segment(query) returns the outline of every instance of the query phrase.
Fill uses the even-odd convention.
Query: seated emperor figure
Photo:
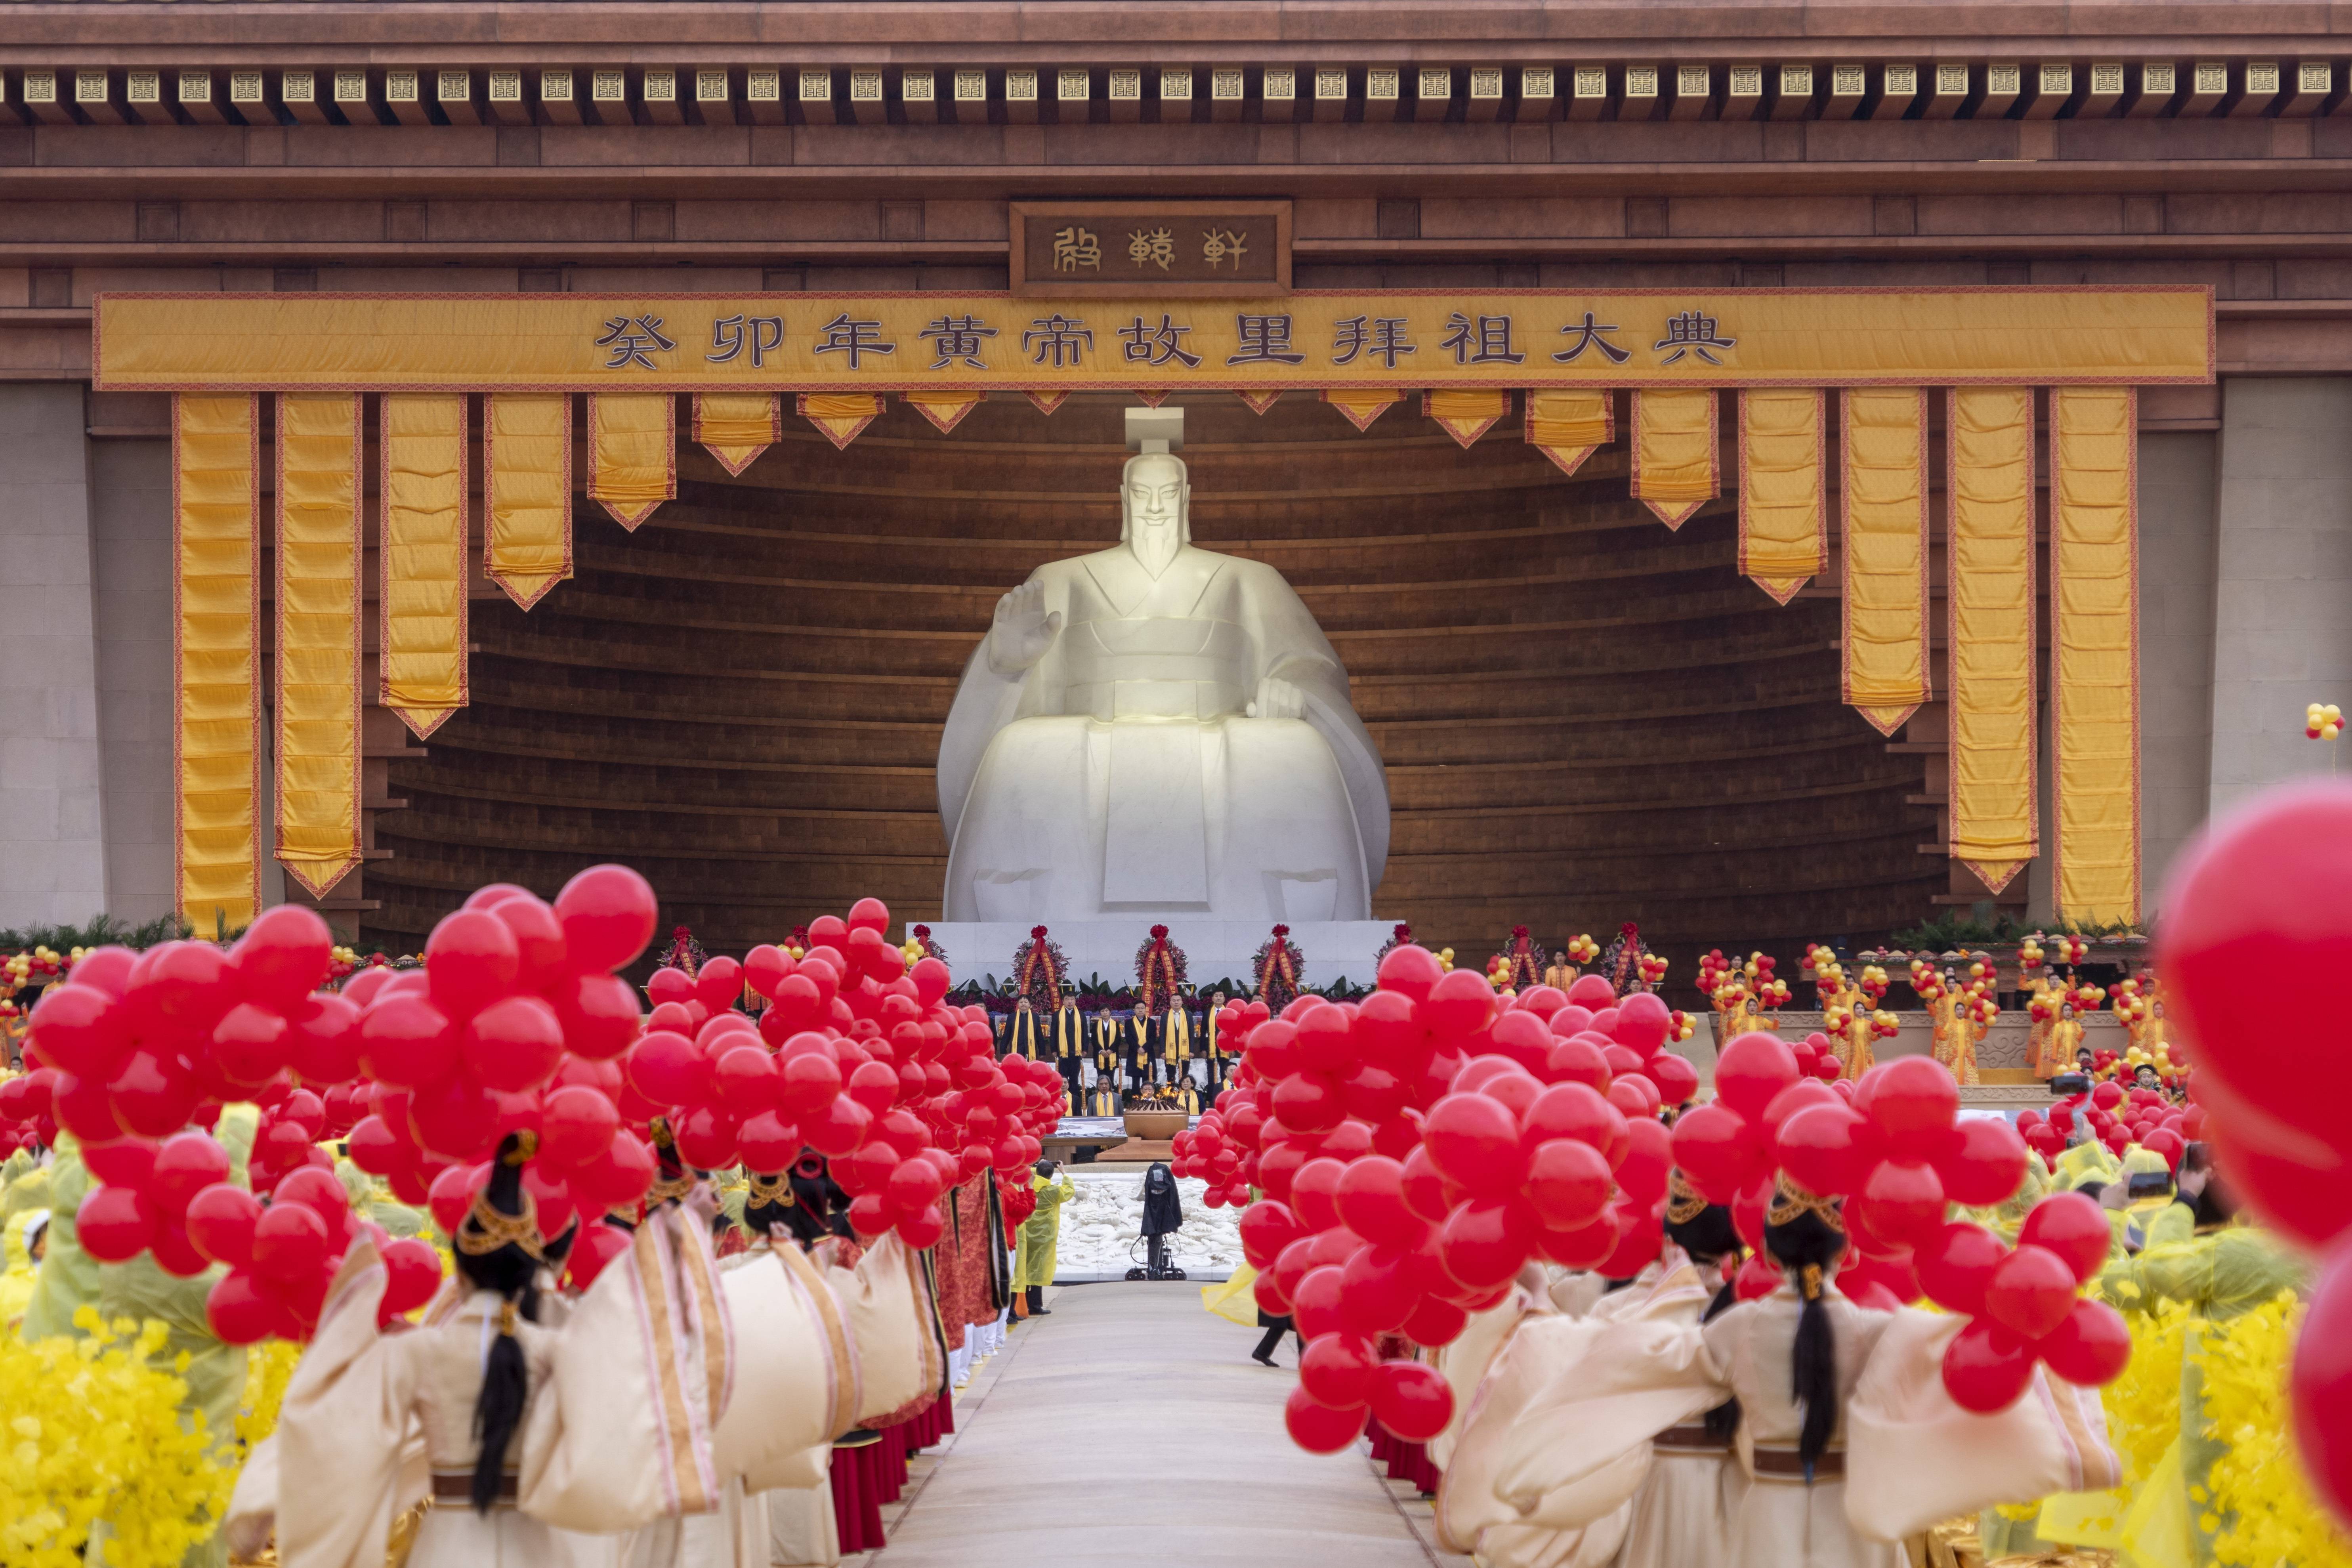
[[[992,627],[968,662],[942,737],[938,769],[941,816],[951,842],[944,899],[947,920],[1023,922],[1146,914],[1247,921],[1365,920],[1388,852],[1389,808],[1383,764],[1349,701],[1347,674],[1305,605],[1270,565],[1195,548],[1190,542],[1188,471],[1179,459],[1150,443],[1123,470],[1121,542],[1114,549],[1044,565],[998,602]]]

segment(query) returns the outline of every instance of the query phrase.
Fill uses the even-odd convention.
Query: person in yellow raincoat
[[[1044,1288],[1052,1283],[1056,1269],[1060,1205],[1076,1197],[1076,1187],[1067,1174],[1059,1174],[1055,1162],[1042,1159],[1035,1166],[1032,1184],[1037,1207],[1019,1228],[1013,1286],[1026,1292],[1028,1314],[1032,1317],[1049,1315],[1043,1300]]]

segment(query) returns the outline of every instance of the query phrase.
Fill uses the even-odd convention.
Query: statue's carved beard
[[[1138,521],[1130,528],[1130,548],[1150,574],[1156,578],[1162,574],[1181,546],[1181,525],[1174,519],[1161,522]]]

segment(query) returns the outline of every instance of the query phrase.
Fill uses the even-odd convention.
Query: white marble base
[[[1149,940],[1152,923],[1168,924],[1171,942],[1185,952],[1189,976],[1196,984],[1225,978],[1247,984],[1254,954],[1271,936],[1271,922],[1226,921],[1140,915],[1088,921],[1050,923],[1049,938],[1062,949],[1072,982],[1086,983],[1096,977],[1115,988],[1133,986],[1136,951]],[[1304,922],[1290,927],[1289,938],[1305,958],[1302,980],[1310,986],[1326,986],[1342,979],[1368,988],[1376,977],[1375,956],[1393,935],[1394,921]],[[1030,925],[1015,922],[933,922],[932,938],[946,952],[957,984],[993,978],[992,990],[1009,976],[1014,952],[1029,939]]]
[[[1142,1264],[1147,1252],[1140,1239],[1141,1183],[1148,1165],[1107,1168],[1090,1165],[1065,1165],[1062,1171],[1073,1178],[1078,1196],[1061,1206],[1055,1284],[1063,1285],[1125,1279],[1128,1269]],[[1238,1235],[1238,1210],[1229,1207],[1211,1209],[1202,1203],[1205,1183],[1186,1177],[1178,1183],[1184,1224],[1171,1239],[1171,1258],[1192,1281],[1206,1283],[1226,1279],[1244,1262]]]

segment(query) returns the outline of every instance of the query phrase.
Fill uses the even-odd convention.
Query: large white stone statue
[[[944,902],[947,921],[1027,922],[1151,914],[1234,921],[1365,921],[1386,859],[1391,816],[1382,762],[1350,703],[1346,670],[1300,599],[1270,565],[1195,548],[1190,542],[1188,471],[1169,448],[1181,446],[1181,410],[1129,410],[1130,445],[1144,448],[1123,470],[1121,542],[1115,548],[1044,565],[998,602],[992,627],[968,662],[942,737],[938,767],[940,809],[950,844]]]

